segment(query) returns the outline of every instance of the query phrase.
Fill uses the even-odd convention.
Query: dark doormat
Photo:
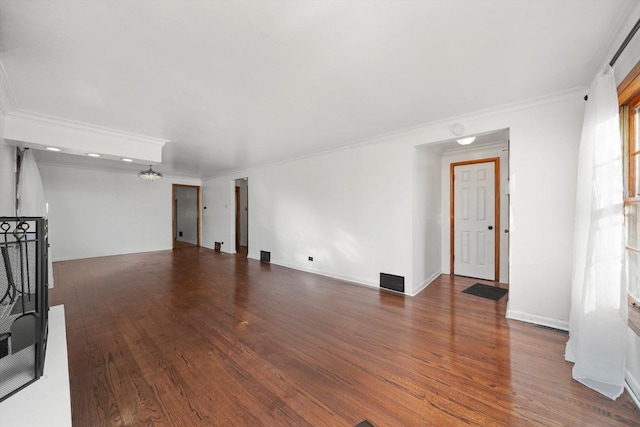
[[[465,293],[489,299],[496,301],[500,299],[507,294],[508,290],[506,289],[500,288],[493,286],[477,283],[462,291]]]
[[[36,308],[35,303],[36,305],[36,294],[27,294],[24,296],[24,300],[25,308],[24,313],[30,312],[34,312]],[[22,314],[23,312],[22,301],[23,297],[22,295],[19,295],[15,301],[16,301],[9,315]]]

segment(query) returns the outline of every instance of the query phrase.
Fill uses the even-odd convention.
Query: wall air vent
[[[266,263],[270,263],[270,252],[261,250],[260,253],[260,261]]]
[[[403,293],[405,289],[404,284],[404,277],[385,273],[380,273],[380,286],[381,288]]]

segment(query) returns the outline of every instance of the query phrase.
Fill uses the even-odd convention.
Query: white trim
[[[203,181],[224,177],[245,174],[252,171],[299,160],[323,155],[331,153],[382,142],[399,137],[411,135],[430,130],[443,128],[467,120],[476,120],[490,116],[516,112],[520,110],[536,108],[558,103],[570,102],[583,98],[588,89],[580,87],[554,93],[514,103],[507,104],[483,110],[479,110],[461,115],[423,124],[417,126],[362,139],[358,139],[333,148],[273,162],[248,166],[241,169],[233,169],[209,176],[203,177]],[[432,143],[416,142],[414,147],[430,145]],[[455,135],[451,134],[450,140],[454,139]],[[441,141],[447,141],[444,137]]]
[[[51,160],[44,160],[36,159],[37,165],[46,165],[46,166],[86,170],[93,171],[97,171],[117,173],[132,175],[137,175],[140,170],[126,169],[122,169],[115,167],[111,167],[100,164],[96,160],[96,164],[89,164],[85,165]],[[159,170],[163,175],[163,180],[179,180],[184,179],[191,180],[195,182],[199,182],[199,184],[183,184],[186,185],[202,185],[202,181],[199,177],[195,176],[179,175],[169,174]]]
[[[379,284],[370,281],[365,279],[348,277],[349,276],[343,276],[321,272],[316,270],[306,269],[283,262],[271,258],[270,264],[272,264],[295,270],[327,277],[334,279],[340,280],[352,284],[374,288],[380,290]],[[261,261],[254,256],[249,256],[248,254],[247,258],[258,261]],[[403,295],[407,295],[402,293],[401,293]]]
[[[640,11],[640,6],[634,2],[629,2],[626,7],[621,10],[615,24],[611,26],[612,30],[608,38],[602,44],[598,54],[591,67],[590,76],[596,76],[609,62],[638,19]],[[622,63],[625,58],[625,54],[628,55],[631,53],[630,45],[618,59],[617,64]],[[636,60],[632,61],[635,65]]]
[[[352,284],[377,289],[383,291],[390,291],[399,295],[412,297],[416,295],[427,287],[443,273],[439,271],[433,274],[419,286],[417,290],[411,293],[404,292],[399,292],[379,287],[379,284],[365,279],[326,273],[311,269],[307,269],[280,261],[271,259],[270,264],[272,264],[291,269],[308,273],[315,274],[342,281]],[[248,255],[247,258],[258,261],[260,261],[258,257]]]
[[[476,145],[460,146],[447,149],[442,152],[441,157],[454,156],[463,153],[469,152],[474,153],[480,151],[504,150],[509,148],[509,143],[508,139],[503,141],[491,142],[491,143]],[[428,146],[429,144],[425,144]]]
[[[544,317],[507,309],[506,318],[544,326],[553,328],[564,331],[569,331],[569,325],[568,321],[561,321],[561,320]]]
[[[422,291],[428,287],[432,282],[442,275],[442,272],[439,270],[433,274],[419,285],[418,288],[411,293],[407,294],[408,295],[412,297],[417,295]]]
[[[123,131],[116,129],[68,119],[46,114],[38,113],[20,109],[17,109],[6,114],[7,118],[16,118],[40,123],[50,125],[59,126],[96,134],[118,137],[137,142],[141,142],[158,145],[162,147],[170,140]]]
[[[640,385],[633,377],[627,369],[626,373],[625,384],[625,388],[638,408],[640,409],[640,401],[637,394],[636,394],[633,389],[640,390]]]
[[[133,250],[128,252],[124,252],[114,253],[103,255],[93,255],[78,257],[61,256],[57,257],[53,257],[52,262],[56,262],[76,260],[96,258],[114,257],[118,256],[138,254],[153,252],[173,251],[172,244],[171,246],[158,248],[148,249]]]

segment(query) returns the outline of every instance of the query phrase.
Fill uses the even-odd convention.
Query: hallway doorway
[[[235,180],[235,248],[237,253],[247,256],[248,252],[248,179],[247,177]]]
[[[201,246],[201,220],[200,213],[201,199],[200,186],[173,184],[172,187],[172,245],[173,249],[177,249],[185,247]]]

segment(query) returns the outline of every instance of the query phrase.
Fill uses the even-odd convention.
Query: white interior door
[[[495,238],[496,234],[495,213],[495,162],[489,162],[454,165],[454,274],[489,280],[498,280],[495,276]]]

